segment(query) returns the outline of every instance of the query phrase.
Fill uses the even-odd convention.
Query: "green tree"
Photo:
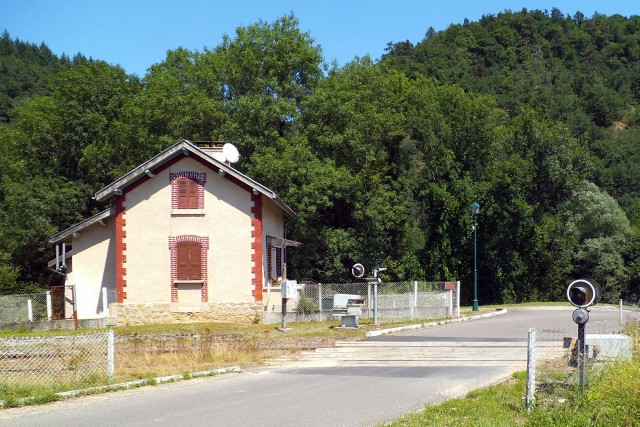
[[[273,144],[277,138],[286,137],[299,115],[302,101],[311,91],[322,75],[320,66],[322,62],[321,48],[315,44],[309,33],[300,31],[297,18],[292,14],[280,18],[271,23],[261,21],[256,24],[237,28],[234,38],[224,35],[222,44],[210,50],[206,50],[201,59],[208,81],[216,83],[221,89],[228,120],[225,130],[226,137],[237,142],[243,154],[249,158],[258,145]]]
[[[624,212],[613,198],[594,184],[585,181],[563,208],[565,220],[565,233],[576,236],[577,242],[574,259],[574,278],[590,277],[598,281],[603,286],[603,297],[606,301],[613,302],[617,301],[626,289],[631,278],[625,259],[631,247],[633,233],[628,220]]]
[[[404,222],[409,198],[408,183],[401,176],[400,160],[402,143],[405,138],[403,125],[408,79],[401,74],[386,67],[375,65],[368,57],[353,62],[341,69],[334,69],[327,78],[320,82],[316,90],[303,104],[302,124],[313,152],[321,159],[336,167],[342,176],[350,176],[341,183],[342,192],[334,193],[333,210],[325,213],[325,231],[317,234],[338,246],[346,244],[341,239],[349,238],[340,261],[334,263],[334,272],[340,264],[340,277],[344,280],[349,267],[356,260],[372,265],[400,258]],[[333,250],[319,252],[330,254]],[[318,248],[323,242],[317,241]]]
[[[218,80],[215,71],[208,66],[203,54],[191,52],[183,48],[167,52],[167,57],[163,62],[153,65],[144,79],[144,90],[137,95],[133,103],[134,110],[132,116],[140,121],[139,127],[148,132],[149,138],[161,141],[163,145],[169,145],[183,138],[194,140],[223,140],[226,131],[227,115],[224,109],[223,81]]]
[[[123,112],[132,95],[141,89],[136,78],[128,76],[120,67],[114,67],[102,62],[96,61],[58,74],[51,82],[51,95],[28,100],[15,110],[16,119],[15,130],[7,143],[23,153],[25,173],[51,177],[61,176],[71,180],[78,180],[96,187],[106,184],[132,167],[140,160],[130,154],[136,147],[135,129],[127,126]]]
[[[17,39],[12,39],[6,29],[0,38],[0,124],[10,122],[11,118],[10,112],[23,100],[31,96],[45,95],[49,93],[48,84],[50,78],[57,73],[67,68],[71,65],[66,57],[57,58],[43,42],[40,46],[23,42]]]

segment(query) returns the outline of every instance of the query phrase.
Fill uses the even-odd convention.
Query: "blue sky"
[[[249,0],[222,1],[214,0],[111,0],[107,1],[87,0],[0,0],[0,31],[6,29],[12,37],[37,44],[44,42],[58,55],[65,53],[72,57],[76,52],[122,66],[128,73],[144,76],[150,66],[165,59],[167,51],[181,46],[191,50],[201,50],[219,45],[225,33],[232,36],[238,26],[246,26],[262,20],[268,22],[293,12],[300,22],[300,29],[308,32],[322,48],[327,63],[335,59],[341,66],[355,57],[370,54],[375,60],[383,54],[387,43],[408,40],[415,44],[421,40],[430,26],[437,30],[443,30],[453,23],[462,23],[465,17],[472,21],[478,20],[483,14],[495,14],[506,9],[518,12],[521,8],[547,10],[557,6],[565,15],[579,11],[589,18],[596,11],[607,15],[618,14],[628,16],[640,14],[640,0],[533,0],[529,1],[479,0],[436,1],[432,0],[323,0],[309,1],[273,0],[269,1]]]

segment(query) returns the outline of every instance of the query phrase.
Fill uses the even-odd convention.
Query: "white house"
[[[106,315],[108,308],[117,318],[117,324],[164,323],[174,321],[252,321],[274,303],[265,301],[264,292],[273,279],[285,275],[284,248],[299,244],[286,239],[285,225],[295,214],[274,192],[233,168],[222,152],[223,142],[195,143],[182,140],[124,175],[95,194],[96,201],[111,203],[110,208],[52,236],[49,242],[69,248],[65,270],[66,284],[74,286],[78,319],[90,319]],[[117,297],[105,307],[101,296],[104,289]]]

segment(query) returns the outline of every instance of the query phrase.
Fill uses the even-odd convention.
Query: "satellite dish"
[[[353,276],[357,278],[361,278],[364,275],[365,269],[363,265],[359,263],[355,263],[352,268],[352,272]]]
[[[224,157],[226,161],[230,163],[234,163],[238,161],[240,157],[239,153],[237,149],[233,144],[229,143],[225,143],[223,146],[222,151]]]

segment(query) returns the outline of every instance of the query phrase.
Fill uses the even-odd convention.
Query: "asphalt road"
[[[527,309],[492,318],[452,324],[368,339],[359,343],[342,343],[332,349],[324,349],[306,354],[294,361],[242,372],[79,398],[40,406],[0,410],[0,426],[166,426],[375,426],[421,408],[426,404],[439,402],[506,378],[524,366],[527,329],[537,327],[539,340],[558,344],[559,337],[576,332],[569,309]],[[591,315],[588,332],[604,332],[618,327],[618,311],[594,309]]]

